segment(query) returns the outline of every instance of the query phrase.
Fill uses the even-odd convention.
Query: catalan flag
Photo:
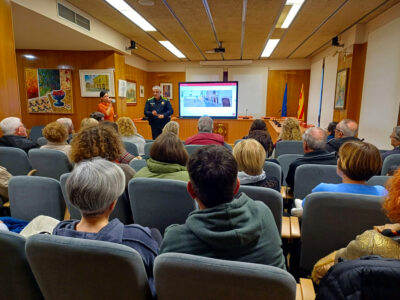
[[[304,120],[304,85],[302,84],[299,100],[297,115],[297,118],[303,120]]]

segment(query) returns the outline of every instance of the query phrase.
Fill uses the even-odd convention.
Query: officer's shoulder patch
[[[154,97],[150,97],[152,98],[148,98],[147,101],[153,100]]]
[[[162,97],[162,100],[165,101],[171,101],[167,98]]]

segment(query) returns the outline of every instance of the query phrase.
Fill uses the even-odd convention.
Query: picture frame
[[[126,100],[126,104],[129,105],[137,105],[137,95],[136,82],[132,81],[126,81],[127,85],[126,86],[126,96],[125,94]]]
[[[142,85],[140,85],[140,97],[143,98],[144,98],[144,86]]]
[[[171,99],[173,98],[173,84],[171,83],[160,83],[161,91],[161,93],[164,98]]]
[[[127,83],[127,82],[128,81],[119,79],[118,82],[118,97],[126,97]]]
[[[81,97],[99,97],[100,92],[103,90],[107,90],[110,97],[115,97],[114,74],[114,69],[94,69],[90,70],[79,70],[80,79]]]
[[[347,69],[342,69],[337,72],[336,85],[335,98],[334,109],[344,109],[346,104],[347,88],[348,67]]]

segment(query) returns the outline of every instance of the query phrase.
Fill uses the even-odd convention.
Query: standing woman
[[[112,100],[110,99],[107,91],[104,90],[100,92],[100,102],[98,105],[98,111],[104,114],[104,120],[110,121],[113,122],[114,120],[115,115],[114,113],[114,109],[112,105]]]

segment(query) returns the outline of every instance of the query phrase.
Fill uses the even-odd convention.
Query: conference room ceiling
[[[154,0],[154,6],[142,6],[138,0],[124,0],[129,4],[151,24],[158,30],[146,33],[103,0],[67,0],[73,5],[109,26],[137,43],[138,48],[133,53],[149,61],[181,61],[259,59],[265,59],[260,57],[268,38],[277,38],[281,40],[269,59],[300,58],[307,58],[329,46],[332,38],[342,33],[354,24],[367,22],[399,2],[400,0],[306,0],[288,29],[276,28],[282,21],[281,14],[287,14],[288,8],[285,4],[287,0]],[[159,40],[168,40],[184,54],[187,58],[179,59],[160,44]],[[218,47],[218,41],[222,43],[226,53],[205,53],[207,51]],[[244,21],[242,25],[243,10],[245,12]],[[208,6],[210,15],[206,14]]]

